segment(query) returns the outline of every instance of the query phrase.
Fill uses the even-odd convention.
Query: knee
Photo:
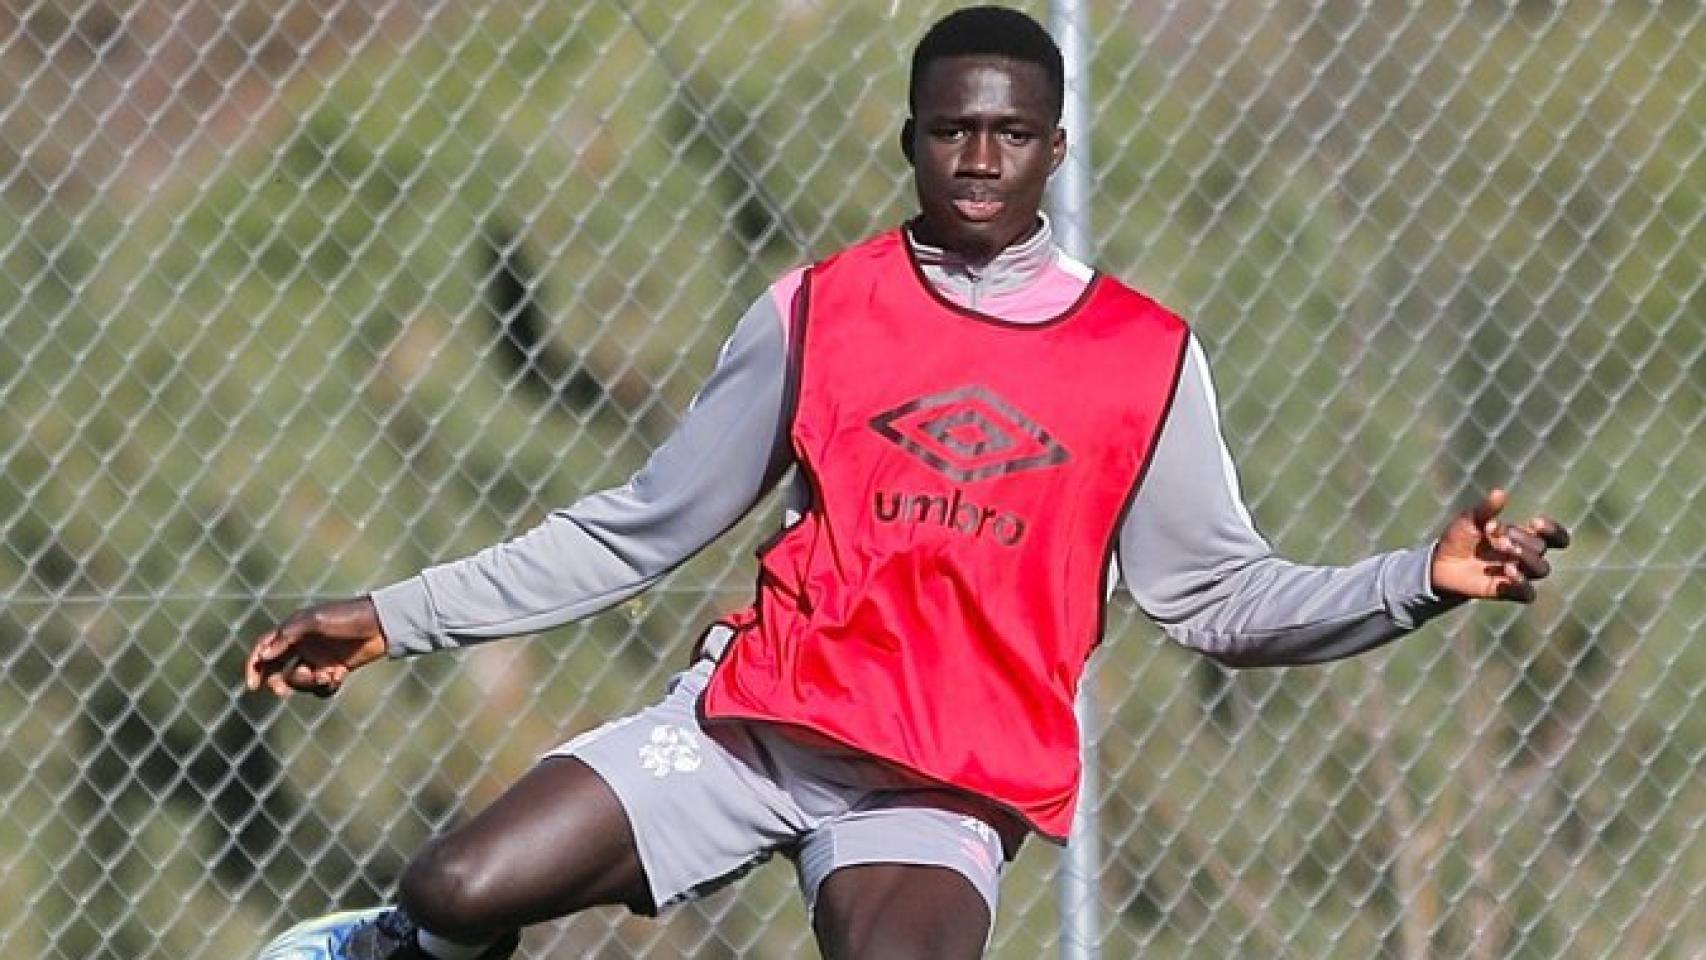
[[[427,930],[452,939],[474,942],[498,932],[494,926],[502,923],[489,872],[481,862],[480,857],[466,846],[441,839],[432,842],[407,865],[399,884],[400,903],[406,912]]]

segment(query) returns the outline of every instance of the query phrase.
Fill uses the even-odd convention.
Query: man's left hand
[[[1432,559],[1431,574],[1434,591],[1443,598],[1497,599],[1528,603],[1536,598],[1535,582],[1546,577],[1552,569],[1546,557],[1547,550],[1567,548],[1571,540],[1567,529],[1554,520],[1540,515],[1520,525],[1507,524],[1497,519],[1508,503],[1508,493],[1496,488],[1488,492],[1476,506],[1454,518],[1441,537]]]

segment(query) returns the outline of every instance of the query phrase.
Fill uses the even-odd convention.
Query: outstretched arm
[[[626,485],[586,496],[515,539],[485,549],[468,558],[427,569],[420,575],[372,594],[393,656],[405,656],[545,630],[601,612],[645,590],[729,528],[758,501],[788,463],[781,423],[785,374],[785,339],[778,309],[766,294],[745,314],[683,421]]]
[[[1471,597],[1526,599],[1547,569],[1544,550],[1568,542],[1561,526],[1541,518],[1517,528],[1495,523],[1505,495],[1497,493],[1452,523],[1439,542],[1375,555],[1345,566],[1304,566],[1277,556],[1255,528],[1242,501],[1235,472],[1220,432],[1214,391],[1200,346],[1192,342],[1175,400],[1142,489],[1138,493],[1119,537],[1121,568],[1126,585],[1138,603],[1172,639],[1235,667],[1317,663],[1355,655],[1377,648]]]
[[[768,292],[748,311],[725,346],[716,367],[680,425],[627,484],[582,498],[518,537],[361,597],[324,604],[297,613],[256,640],[245,666],[245,682],[250,690],[334,692],[349,672],[386,655],[400,657],[543,630],[602,611],[646,589],[731,526],[757,502],[791,462],[784,432],[785,332],[777,304]]]

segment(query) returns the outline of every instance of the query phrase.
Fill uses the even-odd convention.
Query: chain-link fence
[[[381,900],[424,838],[495,795],[550,744],[654,697],[707,617],[744,599],[754,546],[778,519],[766,508],[640,601],[554,635],[364,672],[336,701],[237,696],[242,650],[261,627],[306,601],[365,590],[520,531],[550,508],[625,477],[673,426],[738,314],[779,272],[906,216],[910,181],[896,145],[910,44],[947,5],[754,0],[721,3],[336,0],[5,0],[0,13],[0,882],[0,953],[24,958],[240,958],[289,919]],[[1227,430],[1257,522],[1290,557],[1333,562],[1424,539],[1484,484],[1511,483],[1520,515],[1545,507],[1579,533],[1540,605],[1460,612],[1383,652],[1329,668],[1231,674],[1172,647],[1127,610],[1097,661],[1099,947],[1104,956],[1695,957],[1706,955],[1706,646],[1706,336],[1706,14],[1695,0],[1250,1],[1089,3],[1089,129],[1071,131],[1090,159],[1094,259],[1192,318],[1215,367]],[[797,956],[811,943],[787,870],[774,867],[659,924],[600,912],[530,933],[528,956]],[[1021,958],[1057,949],[1056,849],[1032,842],[1009,876],[993,954]]]

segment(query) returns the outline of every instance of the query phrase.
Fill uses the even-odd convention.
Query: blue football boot
[[[416,925],[405,913],[395,908],[384,907],[339,912],[300,923],[269,943],[254,960],[432,960],[418,946],[415,935]],[[518,935],[512,935],[480,955],[480,960],[506,960],[512,956],[519,943]]]

